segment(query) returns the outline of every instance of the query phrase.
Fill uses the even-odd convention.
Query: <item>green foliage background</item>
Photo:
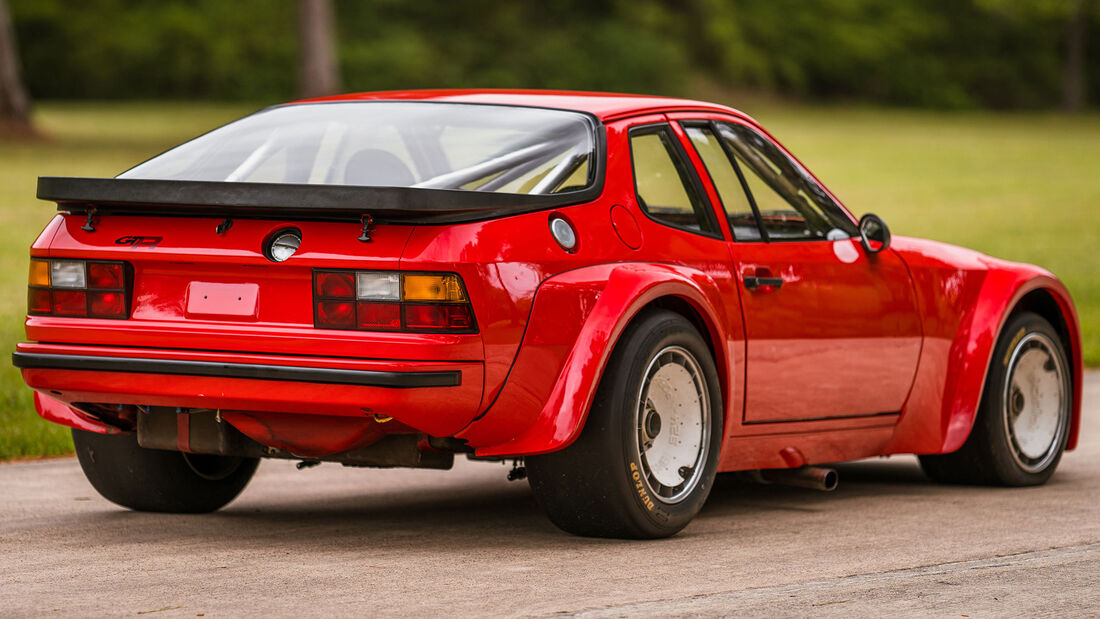
[[[460,86],[588,89],[690,95],[702,84],[810,99],[855,99],[907,106],[1018,108],[1051,107],[1060,102],[1067,20],[1075,0],[543,0],[539,2],[501,2],[494,0],[335,0],[339,54],[346,91]],[[265,0],[42,0],[10,0],[30,91],[38,98],[205,98],[225,100],[284,100],[295,96],[296,2]],[[1087,23],[1093,32],[1100,21],[1095,1]],[[1100,76],[1093,70],[1086,78],[1100,91]],[[1100,66],[1096,44],[1087,66]]]

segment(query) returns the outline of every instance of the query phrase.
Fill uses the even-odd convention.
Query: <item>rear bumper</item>
[[[26,384],[50,398],[66,404],[81,403],[123,404],[354,417],[379,416],[390,417],[432,436],[449,436],[459,431],[476,416],[483,390],[484,370],[482,362],[449,362],[374,360],[92,346],[21,343],[11,358],[14,366],[21,368]]]
[[[124,358],[107,356],[18,352],[12,353],[12,365],[22,369],[46,369],[96,371],[252,379],[400,388],[461,386],[462,373],[458,370],[426,371],[393,371],[285,366],[281,365],[168,359]]]

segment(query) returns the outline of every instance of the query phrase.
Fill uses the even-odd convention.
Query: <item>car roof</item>
[[[726,106],[695,100],[645,95],[573,91],[475,89],[441,89],[435,90],[383,91],[340,95],[310,99],[293,102],[301,103],[382,100],[444,101],[451,102],[527,106],[571,110],[589,113],[605,121],[628,116],[676,111],[700,111],[732,114],[750,120],[746,114]]]

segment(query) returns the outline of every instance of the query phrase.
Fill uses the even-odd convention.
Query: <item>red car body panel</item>
[[[613,348],[636,314],[655,303],[688,314],[709,344],[719,373],[726,417],[720,470],[793,467],[892,453],[945,453],[957,449],[967,437],[977,411],[994,344],[1008,315],[1029,295],[1046,295],[1059,309],[1073,373],[1074,399],[1069,448],[1075,447],[1080,414],[1081,350],[1076,314],[1066,288],[1043,269],[994,259],[942,243],[897,237],[887,251],[869,256],[855,240],[782,243],[737,243],[724,222],[717,239],[669,227],[650,218],[637,204],[627,131],[634,126],[671,122],[720,221],[726,222],[716,189],[677,120],[717,119],[746,124],[768,135],[747,116],[721,106],[679,99],[517,91],[421,91],[352,95],[316,101],[411,99],[562,108],[592,113],[604,123],[605,175],[602,194],[591,202],[477,222],[440,225],[378,225],[369,244],[358,242],[359,225],[352,223],[239,218],[225,235],[215,233],[216,218],[200,217],[104,216],[90,234],[81,215],[57,215],[31,248],[34,257],[122,260],[133,266],[135,286],[130,320],[29,316],[18,352],[156,360],[160,359],[399,372],[456,371],[462,377],[456,386],[402,388],[241,378],[38,368],[22,370],[43,418],[89,431],[116,431],[70,405],[85,402],[219,409],[228,422],[261,443],[310,458],[361,447],[392,431],[462,439],[481,456],[520,456],[550,452],[568,445],[580,434]],[[478,333],[450,334],[327,330],[313,327],[311,271],[319,268],[449,272],[461,275],[478,324]],[[188,299],[196,284],[259,285],[253,315],[203,315]],[[260,250],[265,238],[290,224],[302,230],[303,245],[290,264],[272,264]],[[577,248],[566,252],[554,242],[547,223],[550,216],[564,217],[576,230]],[[786,282],[782,290],[745,290],[744,276],[780,273]],[[160,236],[155,245],[119,245],[117,239]]]
[[[994,345],[1006,320],[1026,295],[1037,293],[1050,296],[1062,314],[1069,346],[1067,351],[1073,374],[1073,404],[1067,450],[1076,446],[1080,420],[1082,357],[1078,319],[1070,296],[1064,285],[1048,272],[1035,266],[999,260],[970,250],[928,240],[895,237],[894,247],[910,265],[921,306],[925,331],[920,367],[902,418],[890,447],[891,453],[949,453],[959,448],[966,440],[978,409]]]

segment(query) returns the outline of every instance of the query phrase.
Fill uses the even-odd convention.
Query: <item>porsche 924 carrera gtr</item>
[[[928,477],[943,482],[1018,486],[1044,483],[1078,439],[1082,365],[1078,322],[1068,290],[1048,271],[932,241],[894,236],[875,214],[857,218],[758,123],[734,109],[698,101],[588,93],[505,91],[424,91],[356,94],[275,106],[221,127],[109,179],[41,177],[37,197],[57,203],[58,213],[31,247],[26,335],[13,356],[44,419],[71,426],[80,464],[93,486],[110,501],[139,511],[202,512],[220,509],[242,490],[263,457],[361,466],[450,468],[455,455],[521,461],[539,504],[558,527],[579,535],[649,538],[673,535],[698,513],[719,471],[744,471],[760,479],[832,487],[837,473],[815,465],[887,454],[916,453]]]

